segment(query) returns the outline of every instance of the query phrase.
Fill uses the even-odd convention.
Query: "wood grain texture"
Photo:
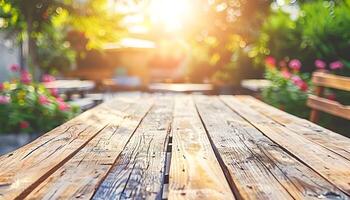
[[[216,97],[199,96],[194,99],[199,113],[217,153],[225,170],[226,176],[233,187],[235,192],[235,196],[239,199],[293,199],[292,197],[271,172],[267,166],[263,164],[246,144],[242,140],[241,136],[252,130],[256,129],[247,127],[246,123],[241,124],[241,123],[234,121],[239,117]]]
[[[323,72],[314,72],[312,76],[312,81],[315,86],[319,86],[328,87],[341,90],[350,91],[350,77],[341,76],[327,73]]]
[[[240,102],[238,98],[231,96],[224,96],[221,97],[230,108],[247,120],[258,129],[264,133],[270,139],[287,150],[291,154],[300,160],[334,185],[348,195],[350,195],[350,161],[320,145],[314,143],[302,136],[301,136],[281,125],[269,118],[252,109],[244,103]]]
[[[318,144],[340,155],[346,159],[350,160],[350,139],[341,135],[324,128],[309,121],[295,116],[280,110],[264,103],[250,96],[234,96],[242,102],[261,114],[265,116],[270,118],[281,125],[313,142]]]
[[[172,149],[169,184],[169,190],[168,199],[235,199],[229,185],[215,155],[195,107],[191,96],[179,96],[175,98],[175,104],[173,121],[172,126]]]
[[[241,137],[242,141],[248,146],[258,159],[268,167],[270,171],[279,181],[288,192],[296,199],[310,199],[331,198],[348,199],[348,196],[317,173],[291,155],[278,145],[265,136],[258,130],[248,122],[239,117],[235,117],[231,124],[235,128],[244,125],[247,133],[242,134]]]
[[[173,99],[170,97],[159,97],[155,100],[155,104],[150,111],[145,117],[118,158],[114,166],[100,186],[92,199],[159,199],[161,197],[166,151],[167,137],[170,130],[173,111]]]
[[[350,199],[350,139],[346,138],[303,119],[298,118],[263,103],[253,98],[244,96],[233,96],[151,95],[136,95],[120,96],[114,100],[88,111],[51,131],[24,147],[0,157],[0,199],[160,199],[166,197],[170,199],[298,199]],[[164,166],[170,160],[170,173],[169,192],[162,192],[166,186],[169,169]],[[172,145],[172,155],[167,158],[167,149]]]
[[[0,197],[3,199],[12,199],[16,198],[21,199],[25,196],[62,165],[78,152],[93,138],[104,128],[111,122],[107,119],[116,119],[112,111],[123,109],[131,103],[117,99],[116,102],[106,103],[84,113],[70,121],[62,125],[42,136],[33,142],[15,151],[5,155],[0,158]],[[117,104],[117,107],[111,107],[112,104]]]
[[[307,102],[307,104],[310,108],[314,109],[331,114],[336,116],[341,117],[345,119],[350,120],[350,106],[347,106],[343,105],[336,101],[331,100],[313,95],[309,95]]]
[[[90,199],[94,193],[98,185],[107,174],[118,156],[124,148],[127,142],[134,132],[142,119],[145,116],[152,105],[153,99],[144,97],[142,101],[131,102],[124,110],[110,110],[110,114],[114,117],[110,119],[104,119],[112,122],[105,128],[83,148],[66,163],[44,181],[32,192],[27,197],[27,199]]]

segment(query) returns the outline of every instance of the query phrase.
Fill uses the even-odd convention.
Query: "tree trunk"
[[[37,50],[38,50],[35,39],[33,36],[33,23],[32,18],[31,16],[27,16],[27,35],[28,53],[28,59],[27,64],[29,68],[30,68],[33,75],[33,79],[37,81],[39,81],[41,73],[40,70],[38,59]]]

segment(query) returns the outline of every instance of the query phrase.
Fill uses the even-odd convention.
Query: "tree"
[[[193,67],[201,69],[191,70],[195,72],[200,71],[207,71],[207,75],[212,75],[212,78],[225,82],[233,82],[236,78],[234,72],[243,65],[249,65],[249,59],[245,53],[247,48],[256,41],[259,35],[259,31],[265,19],[268,14],[271,1],[267,0],[240,0],[236,1],[230,0],[219,0],[217,1],[208,1],[208,3],[197,3],[200,11],[193,17],[197,19],[192,25],[193,29],[192,33],[188,37],[188,41],[190,41],[194,49],[199,49],[199,55],[195,55]],[[195,60],[199,57],[203,62],[198,62]],[[206,62],[204,58],[203,53],[206,54]],[[207,70],[202,69],[206,65]],[[198,80],[203,77],[197,77]],[[197,20],[199,19],[206,19],[204,20]]]
[[[9,33],[9,35],[16,35],[19,42],[24,42],[24,45],[28,48],[26,65],[31,68],[37,78],[40,74],[40,68],[46,68],[45,63],[50,57],[48,54],[54,55],[65,54],[72,60],[72,52],[70,52],[70,45],[65,34],[71,30],[77,30],[85,33],[88,37],[93,39],[87,44],[87,48],[97,48],[103,41],[110,40],[112,41],[118,39],[120,28],[117,24],[121,16],[115,16],[107,11],[106,0],[82,0],[78,1],[70,0],[32,0],[28,1],[18,0],[0,0],[0,16],[6,22],[4,27]]]

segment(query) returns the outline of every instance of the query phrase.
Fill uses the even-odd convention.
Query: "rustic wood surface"
[[[162,98],[157,100],[150,112],[141,123],[140,126],[128,143],[121,155],[116,162],[114,167],[106,178],[102,183],[99,189],[93,199],[129,199],[141,197],[142,198],[147,197],[153,199],[159,199],[162,195],[162,187],[164,172],[167,138],[170,128],[173,110],[173,99],[169,97],[167,98]]]
[[[255,111],[234,97],[223,97],[228,105],[247,120],[254,126],[262,132],[273,141],[278,144],[306,164],[341,190],[349,195],[350,195],[350,161],[327,149],[320,145],[316,144],[294,132],[277,123],[271,119]]]
[[[140,94],[125,96],[121,95],[79,116],[47,133],[28,145],[0,157],[0,199],[224,199],[350,199],[350,139],[307,121],[281,111],[249,96],[225,96]]]
[[[197,112],[191,96],[186,97],[176,97],[172,130],[172,152],[170,169],[169,192],[169,199],[234,199],[230,187],[218,162]]]
[[[282,186],[296,199],[317,199],[328,194],[332,194],[328,197],[333,197],[334,194],[339,194],[334,197],[346,197],[346,195],[337,188],[311,169],[295,158],[283,150],[283,148],[272,141],[257,129],[255,129],[253,125],[245,121],[241,118],[235,117],[236,121],[242,124],[245,124],[245,133],[241,135],[242,139],[255,155],[269,170],[279,181]],[[223,97],[224,101],[230,104],[231,102],[230,98]],[[319,183],[316,185],[313,183]]]
[[[100,106],[93,110],[88,111],[76,118],[40,137],[32,143],[11,153],[6,154],[0,158],[0,194],[4,199],[21,198],[30,192],[55,171],[61,167],[66,162],[90,142],[93,137],[94,137],[112,121],[118,118],[112,111],[121,111],[128,107],[132,101],[118,101],[118,103],[112,102]]]
[[[125,111],[121,112],[111,110],[110,112],[114,115],[110,124],[105,128],[74,156],[47,179],[38,186],[28,197],[30,199],[37,199],[62,198],[67,199],[78,198],[90,198],[93,194],[95,190],[95,186],[105,177],[118,156],[121,152],[134,131],[135,131],[141,120],[146,114],[152,105],[152,101],[138,101],[127,106]]]
[[[242,102],[249,106],[253,109],[266,116],[270,118],[294,132],[301,135],[307,139],[320,145],[340,155],[349,160],[350,160],[350,140],[347,138],[341,135],[324,128],[309,121],[284,112],[278,109],[264,103],[250,96],[234,96]]]

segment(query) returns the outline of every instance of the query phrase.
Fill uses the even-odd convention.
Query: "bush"
[[[294,19],[287,13],[280,9],[274,10],[264,23],[259,39],[250,53],[257,64],[263,64],[263,60],[267,55],[272,55],[279,59],[290,59],[297,56],[304,64],[303,71],[311,73],[314,69],[314,59],[321,59],[330,63],[339,60],[344,64],[344,68],[335,73],[349,76],[350,74],[350,43],[350,14],[350,9],[349,0],[346,1],[309,1],[300,4],[300,9],[298,17]]]
[[[266,69],[265,78],[271,81],[271,85],[262,91],[262,98],[268,103],[278,108],[298,116],[306,118],[309,114],[310,109],[306,105],[308,95],[312,90],[312,84],[310,80],[310,74],[308,73],[301,72],[302,67],[301,62],[297,59],[293,59],[288,62],[284,60],[277,62],[275,58],[271,56],[265,58]],[[323,70],[335,74],[343,70],[344,64],[340,61],[336,61],[329,64],[322,60],[318,59],[314,61],[314,69]],[[348,92],[327,88],[324,93],[324,97],[328,98],[328,99],[337,101],[346,105],[350,100],[350,95]]]
[[[347,72],[347,75],[350,75],[350,53],[350,31],[349,33],[350,25],[350,5],[346,5],[346,1],[331,1],[316,1],[314,2],[306,3],[302,5],[301,17],[298,19],[298,23],[302,26],[302,37],[304,43],[314,52],[316,57],[321,58],[329,62],[333,62],[334,60],[338,60],[342,61],[347,69],[341,72]]]
[[[31,79],[31,74],[24,70],[21,70],[19,79],[15,78],[10,82],[0,83],[0,116],[1,120],[0,127],[0,133],[41,132],[45,132],[63,123],[73,117],[79,112],[79,108],[70,106],[59,97],[56,95],[54,90],[51,91],[46,89],[44,85],[40,83],[33,83]],[[19,68],[13,66],[11,70],[16,70]]]
[[[289,62],[289,68],[280,61],[281,65],[277,68],[273,57],[269,57],[266,59],[267,69],[265,75],[266,79],[271,81],[271,85],[262,91],[262,96],[264,101],[278,108],[286,111],[295,115],[306,118],[309,114],[309,110],[306,105],[307,96],[310,90],[309,83],[310,78],[309,74],[300,72],[301,64],[299,60],[294,59]]]

